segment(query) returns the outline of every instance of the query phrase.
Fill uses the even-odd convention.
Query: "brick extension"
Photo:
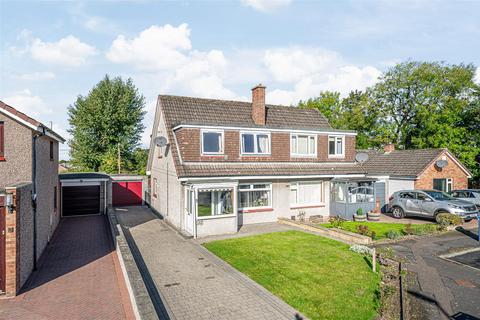
[[[41,259],[38,271],[33,273],[18,296],[12,299],[0,300],[0,319],[106,319],[134,319],[126,289],[112,244],[105,222],[105,216],[92,216],[88,217],[67,218],[62,220],[52,240]]]

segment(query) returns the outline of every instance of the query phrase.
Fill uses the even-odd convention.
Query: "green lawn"
[[[408,224],[396,223],[391,223],[369,222],[357,222],[347,221],[342,224],[341,229],[352,232],[358,233],[357,226],[362,225],[368,226],[369,231],[374,231],[376,235],[376,239],[380,239],[387,238],[387,233],[392,230],[397,232],[402,235],[406,235],[407,233],[405,230]],[[433,233],[438,229],[436,224],[431,223],[427,224],[411,224],[411,233],[419,235]],[[329,223],[319,225],[329,228],[334,227]]]
[[[380,276],[372,272],[368,261],[362,256],[349,250],[348,245],[322,237],[298,231],[287,231],[242,238],[217,241],[205,244],[208,249],[240,271],[298,310],[311,319],[371,319],[375,316],[379,303],[379,286]]]

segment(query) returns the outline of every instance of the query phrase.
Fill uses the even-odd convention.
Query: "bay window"
[[[271,207],[272,203],[272,185],[267,183],[261,184],[247,184],[239,185],[239,208],[241,209],[260,208]]]
[[[270,154],[270,134],[268,133],[243,132],[241,134],[241,154]]]
[[[206,217],[233,214],[233,190],[229,189],[230,190],[198,190],[198,204],[197,208],[198,212],[198,217]]]
[[[345,146],[344,145],[344,136],[329,136],[328,139],[328,153],[329,157],[343,157],[345,152],[344,151]]]
[[[324,199],[323,194],[323,182],[292,182],[290,185],[290,203],[292,207],[299,206],[313,206],[323,204]]]
[[[291,155],[296,156],[316,156],[317,151],[316,150],[316,135],[296,134],[291,134]]]
[[[201,134],[202,140],[201,138],[202,150],[202,154],[223,154],[223,131],[218,131],[204,130]]]

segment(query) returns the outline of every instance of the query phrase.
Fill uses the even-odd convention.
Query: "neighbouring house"
[[[449,192],[455,189],[466,189],[468,186],[468,179],[472,176],[470,171],[446,148],[426,149],[396,150],[394,144],[386,145],[383,151],[371,150],[364,151],[369,155],[368,159],[363,166],[370,176],[375,176],[382,179],[386,182],[386,195],[387,197],[397,191],[407,189],[432,189]]]
[[[252,102],[245,102],[162,95],[158,96],[147,169],[150,189],[146,198],[151,207],[169,223],[186,234],[194,237],[237,232],[241,225],[276,221],[281,218],[309,219],[312,215],[327,218],[332,215],[339,215],[350,220],[358,209],[373,210],[377,200],[383,206],[388,200],[390,186],[407,177],[390,175],[393,171],[376,170],[376,152],[369,152],[372,158],[362,164],[356,161],[356,132],[332,128],[326,119],[318,110],[265,104],[265,86],[259,85],[252,89]],[[458,175],[450,177],[461,180],[469,175],[463,166]],[[456,164],[453,156],[443,150],[444,154],[452,159],[449,165]],[[412,157],[408,163],[417,161]],[[431,158],[425,167],[435,159]]]
[[[50,239],[60,219],[58,198],[59,192],[58,168],[59,154],[59,144],[65,141],[62,137],[48,127],[10,106],[0,101],[0,274],[0,292],[10,295],[15,295],[26,280],[31,272]]]

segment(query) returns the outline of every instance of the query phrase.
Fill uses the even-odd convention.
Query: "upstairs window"
[[[316,135],[293,134],[291,136],[291,155],[296,156],[316,156],[317,152],[316,147],[317,143],[316,142]]]
[[[241,150],[242,154],[270,154],[270,133],[263,133],[245,132],[241,134]]]
[[[207,130],[209,131],[202,131],[201,138],[202,136],[202,154],[223,154],[223,131],[213,131]]]
[[[0,122],[0,160],[4,160],[4,122]]]
[[[344,136],[329,136],[328,141],[328,151],[329,157],[343,157],[345,153],[344,138]]]
[[[54,145],[53,141],[50,141],[50,160],[53,161],[54,159]]]

